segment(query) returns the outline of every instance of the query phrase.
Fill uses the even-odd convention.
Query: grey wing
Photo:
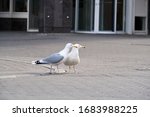
[[[54,64],[58,63],[65,58],[61,55],[57,53],[53,54],[42,60],[48,63],[49,64]]]

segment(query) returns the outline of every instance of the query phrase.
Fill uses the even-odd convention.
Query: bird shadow
[[[42,77],[47,76],[61,75],[69,74],[67,72],[61,73],[63,72],[59,73],[55,72],[56,73],[48,73],[50,72],[42,73],[37,73],[31,72],[33,73],[29,72],[31,73],[24,73],[24,75],[33,76],[37,77],[38,76]]]

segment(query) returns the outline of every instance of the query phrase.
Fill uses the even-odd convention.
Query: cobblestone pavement
[[[140,36],[118,35],[108,35],[72,34],[46,34],[36,33],[14,32],[0,32],[0,99],[57,99],[141,99],[150,99],[150,40],[149,36]],[[77,73],[60,73],[48,74],[49,70],[42,66],[36,65],[32,65],[30,61],[45,57],[52,53],[62,49],[67,42],[78,43],[86,46],[86,48],[80,50],[80,54],[81,62],[77,67]],[[65,65],[60,65],[60,70],[66,70],[68,69]]]

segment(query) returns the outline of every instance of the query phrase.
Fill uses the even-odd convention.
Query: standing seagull
[[[64,62],[64,65],[69,66],[69,73],[72,65],[75,73],[76,72],[75,68],[75,64],[76,65],[80,63],[79,50],[80,48],[84,48],[86,47],[79,44],[74,44],[72,47],[72,51],[69,53]]]
[[[64,49],[57,53],[52,54],[49,56],[45,58],[39,59],[41,60],[32,61],[32,64],[50,64],[51,65],[50,69],[50,73],[52,73],[52,68],[53,70],[52,66],[55,65],[57,66],[57,70],[59,73],[58,69],[58,65],[62,63],[63,63],[63,62],[66,58],[69,53],[71,52],[72,48],[72,43],[67,43]]]

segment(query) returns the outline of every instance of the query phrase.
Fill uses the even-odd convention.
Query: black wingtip
[[[34,62],[36,63],[34,64],[41,64],[39,60],[38,60]]]
[[[35,61],[32,61],[32,64],[41,64],[39,60]]]

